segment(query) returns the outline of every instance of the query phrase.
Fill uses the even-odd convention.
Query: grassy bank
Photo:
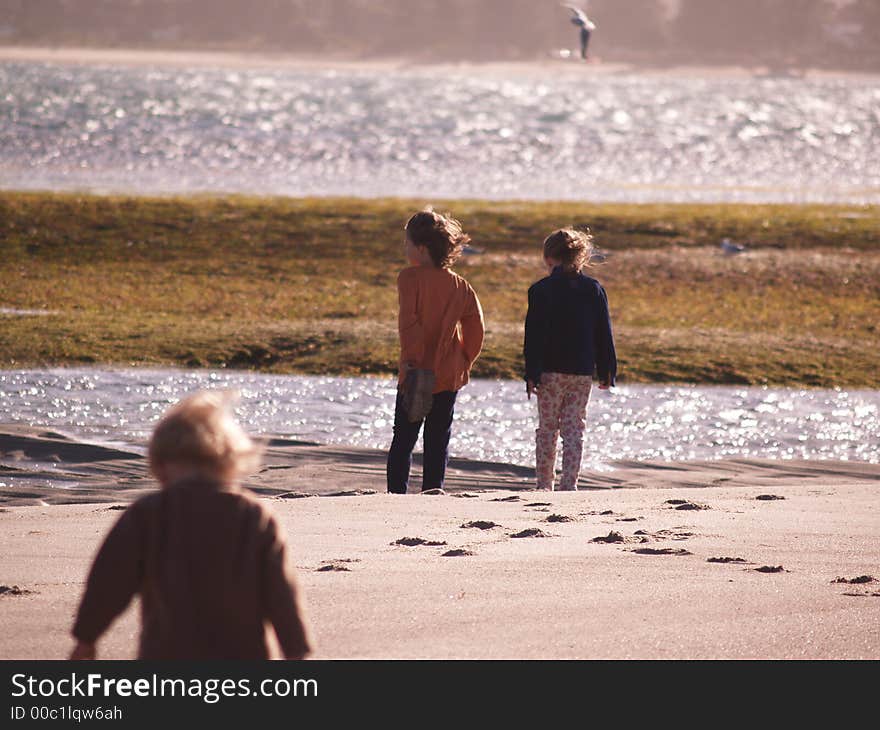
[[[250,368],[276,372],[392,374],[397,359],[395,278],[402,265],[402,223],[425,201],[325,199],[177,198],[160,199],[0,192],[0,309],[46,311],[47,315],[0,314],[0,368],[93,363]],[[609,293],[624,382],[759,383],[880,388],[880,208],[856,206],[673,205],[616,205],[459,201],[437,205],[456,214],[483,253],[464,257],[456,269],[472,282],[482,301],[487,318],[487,344],[474,374],[485,377],[518,377],[526,290],[540,275],[540,241],[560,225],[589,226],[608,259],[592,271]],[[718,245],[724,237],[747,246],[746,253],[726,257]]]

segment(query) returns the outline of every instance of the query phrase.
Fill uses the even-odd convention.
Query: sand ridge
[[[58,432],[11,424],[0,427],[0,505],[57,504],[122,501],[127,502],[156,488],[145,459],[146,444],[132,444],[126,447],[89,442]],[[880,465],[860,462],[756,459],[737,458],[713,461],[673,462],[616,461],[603,466],[603,471],[581,474],[579,490],[669,488],[768,487],[787,484],[821,484],[830,480],[841,486],[880,483]],[[295,499],[310,496],[353,496],[385,491],[386,450],[317,444],[280,437],[265,437],[264,463],[259,472],[245,479],[246,487],[263,496]],[[500,490],[531,491],[534,485],[534,470],[530,467],[451,457],[444,492],[466,499],[472,491]],[[421,457],[416,453],[410,490],[419,490]],[[702,508],[698,501],[684,499],[674,507],[682,511]],[[514,501],[517,495],[506,492],[492,499]]]

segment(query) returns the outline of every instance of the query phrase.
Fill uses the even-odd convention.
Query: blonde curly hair
[[[555,231],[546,238],[543,245],[544,257],[551,258],[560,262],[565,270],[577,272],[588,265],[593,249],[593,237],[588,231],[579,231],[572,228],[563,228]]]
[[[201,390],[183,399],[167,412],[155,427],[148,448],[150,470],[160,479],[165,466],[185,467],[205,476],[223,481],[231,481],[257,468],[263,451],[245,432],[233,416],[232,406],[239,396],[235,391],[213,390]]]

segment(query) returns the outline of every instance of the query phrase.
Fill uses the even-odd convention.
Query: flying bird
[[[596,26],[585,13],[584,10],[574,5],[563,4],[561,5],[572,12],[571,23],[579,27],[580,31],[581,58],[587,60],[587,48],[589,43],[591,32],[595,30]]]
[[[595,30],[596,26],[585,13],[584,10],[576,6],[567,4],[562,4],[562,7],[569,9],[572,13],[571,23],[589,31]]]

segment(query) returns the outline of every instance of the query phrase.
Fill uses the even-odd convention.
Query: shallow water
[[[390,379],[270,375],[227,371],[57,369],[0,371],[0,423],[19,423],[48,428],[103,442],[143,442],[162,412],[180,397],[199,388],[235,388],[242,392],[237,414],[249,431],[324,443],[386,448],[390,441],[396,383]],[[733,458],[833,459],[880,463],[880,391],[804,390],[759,387],[635,386],[618,387],[611,392],[595,390],[589,407],[584,469],[600,469],[611,461],[679,461]],[[536,414],[535,400],[527,401],[522,382],[478,380],[464,388],[458,397],[451,450],[457,456],[525,465],[533,464],[533,443]]]
[[[117,191],[142,193],[239,192],[254,194],[508,198],[643,201],[880,202],[880,86],[875,78],[740,78],[539,72],[416,68],[397,70],[227,70],[0,63],[0,188]]]

